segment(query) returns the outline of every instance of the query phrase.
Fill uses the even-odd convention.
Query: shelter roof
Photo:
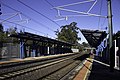
[[[104,31],[94,30],[80,29],[80,30],[90,45],[91,47],[95,47],[95,48],[100,45],[100,44],[107,35],[108,34]]]
[[[25,32],[21,32],[23,33],[11,34],[10,37],[14,37],[22,39],[31,40],[35,41],[46,42],[56,44],[64,45],[68,45],[72,46],[73,44],[67,42],[61,41],[54,39],[53,39],[39,35],[33,34],[34,33]]]

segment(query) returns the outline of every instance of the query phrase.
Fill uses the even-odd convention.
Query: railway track
[[[73,79],[81,68],[83,67],[85,60],[85,58],[89,56],[90,55],[87,54],[80,56],[72,60],[74,61],[70,64],[69,64],[66,66],[58,70],[53,72],[53,73],[50,74],[45,76],[45,77],[38,79],[39,80],[73,80]]]
[[[14,65],[9,65],[11,64],[4,66],[0,66],[0,80],[58,80],[63,78],[61,77],[63,77],[71,70],[81,62],[77,60],[74,60],[81,56],[83,56],[83,54],[76,53],[76,54],[69,55],[65,56],[59,57],[48,59],[33,61],[29,61],[25,63],[18,63],[20,64],[15,63]],[[64,73],[64,74],[62,73],[63,71]]]

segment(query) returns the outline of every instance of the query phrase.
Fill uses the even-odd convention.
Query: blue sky
[[[3,3],[13,8],[14,9],[19,11],[23,13],[21,15],[22,19],[29,19],[28,23],[23,23],[13,22],[18,24],[9,23],[5,21],[3,24],[5,29],[6,29],[12,26],[15,27],[16,27],[20,30],[21,29],[25,29],[25,31],[27,31],[41,35],[52,37],[56,37],[54,31],[56,31],[58,28],[60,31],[60,26],[67,25],[65,24],[70,24],[72,22],[77,22],[77,27],[79,27],[81,29],[92,29],[96,30],[97,29],[109,31],[104,28],[108,26],[108,24],[107,19],[103,18],[95,17],[91,16],[91,17],[71,17],[66,21],[64,20],[58,21],[54,23],[53,20],[56,20],[57,18],[57,11],[54,9],[52,9],[52,6],[46,2],[46,0],[20,0],[21,1],[28,5],[37,11],[41,13],[52,20],[51,21],[37,13],[29,8],[25,6],[16,0],[0,0]],[[112,0],[112,4],[113,22],[113,32],[116,33],[119,29],[120,31],[120,0]],[[90,12],[91,13],[96,14],[100,14],[104,16],[107,16],[107,0],[97,0],[97,2],[96,4]],[[94,2],[92,2],[88,3],[82,4],[66,7],[63,8],[70,9],[80,11],[82,11],[87,12],[87,11],[93,3]],[[50,3],[54,6],[60,6],[62,5],[74,3],[82,1],[87,1],[85,0],[47,0]],[[2,4],[1,9],[3,14],[13,13],[17,13],[17,11],[15,11],[9,8]],[[61,15],[76,15],[76,13],[68,12],[64,11],[60,11],[61,13]],[[8,21],[12,21],[11,22],[16,20],[20,20],[20,18],[18,15],[8,20]],[[6,19],[12,15],[6,15],[6,16],[1,15],[0,18],[2,19]],[[82,42],[85,41],[85,40],[81,34],[80,32],[79,35],[81,38],[82,36]],[[30,16],[28,17],[24,16],[23,14]],[[37,23],[35,22],[36,20],[37,22]],[[57,24],[58,24],[60,25],[58,26]],[[16,25],[19,24],[21,25]],[[22,25],[24,26],[21,26]]]

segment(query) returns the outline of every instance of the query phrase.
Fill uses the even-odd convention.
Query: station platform
[[[109,65],[104,63],[97,60],[98,58],[95,56],[96,57],[92,56],[92,58],[87,58],[85,63],[83,67],[78,73],[74,79],[75,80],[120,80],[120,71],[115,69],[114,68],[114,72],[110,72],[110,68]]]

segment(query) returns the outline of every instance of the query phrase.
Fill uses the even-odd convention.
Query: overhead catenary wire
[[[6,21],[6,22],[14,24],[21,26],[25,28],[29,28],[28,29],[37,31],[41,33],[44,33],[37,30],[30,28],[26,26],[24,26],[20,24],[14,22],[8,21]],[[4,20],[5,19],[0,19],[0,20]]]
[[[104,17],[103,24],[102,22],[101,26],[102,28],[105,24],[107,19],[105,18]],[[107,29],[107,26],[102,29],[104,29],[108,30]]]
[[[16,0],[19,2],[30,9],[42,16],[54,23],[58,26],[60,27],[60,25],[51,19],[40,12],[35,9],[34,9],[28,5],[19,0]]]
[[[22,13],[23,15],[23,16],[27,17],[31,19],[36,23],[42,26],[47,28],[49,30],[54,32],[54,30],[43,24],[32,18],[27,15],[26,15]]]
[[[20,11],[13,8],[7,5],[0,1],[2,5],[3,5],[9,8],[10,9],[11,9],[21,14],[26,17],[31,19],[32,20],[36,23],[40,25],[44,25],[42,27],[46,28],[52,31],[55,31],[53,30],[41,23],[30,17]],[[37,30],[24,26],[10,21],[5,21],[7,22],[21,26],[25,28],[29,28],[28,29],[36,31],[45,35],[51,36],[51,37],[56,38],[54,37],[50,35]],[[2,20],[2,19],[1,18],[1,20]],[[3,18],[3,20],[4,20],[4,19]]]
[[[53,7],[55,7],[47,0],[45,0],[47,3]]]
[[[9,21],[5,21],[9,23],[10,23],[21,26],[22,27],[35,31],[36,31],[45,35],[48,35],[48,34],[45,33],[35,29],[22,25],[14,22]],[[48,36],[51,36],[51,37],[56,38],[54,37],[50,35]],[[5,19],[0,19],[0,20],[4,20]]]
[[[40,26],[48,29],[54,32],[55,31],[51,29],[45,25],[32,18],[18,10],[15,9],[7,5],[2,2],[0,3],[7,7],[17,12],[18,12],[24,16],[30,19],[36,23],[43,26]]]
[[[47,3],[53,7],[54,7],[53,3],[52,5],[48,0],[45,0]],[[65,20],[68,25],[69,23]]]
[[[52,8],[58,9],[56,8],[61,8],[71,6],[81,4],[92,2],[96,1],[94,0],[85,0],[87,1],[82,1],[81,3],[81,1],[76,3],[68,4],[60,6],[54,7]]]

